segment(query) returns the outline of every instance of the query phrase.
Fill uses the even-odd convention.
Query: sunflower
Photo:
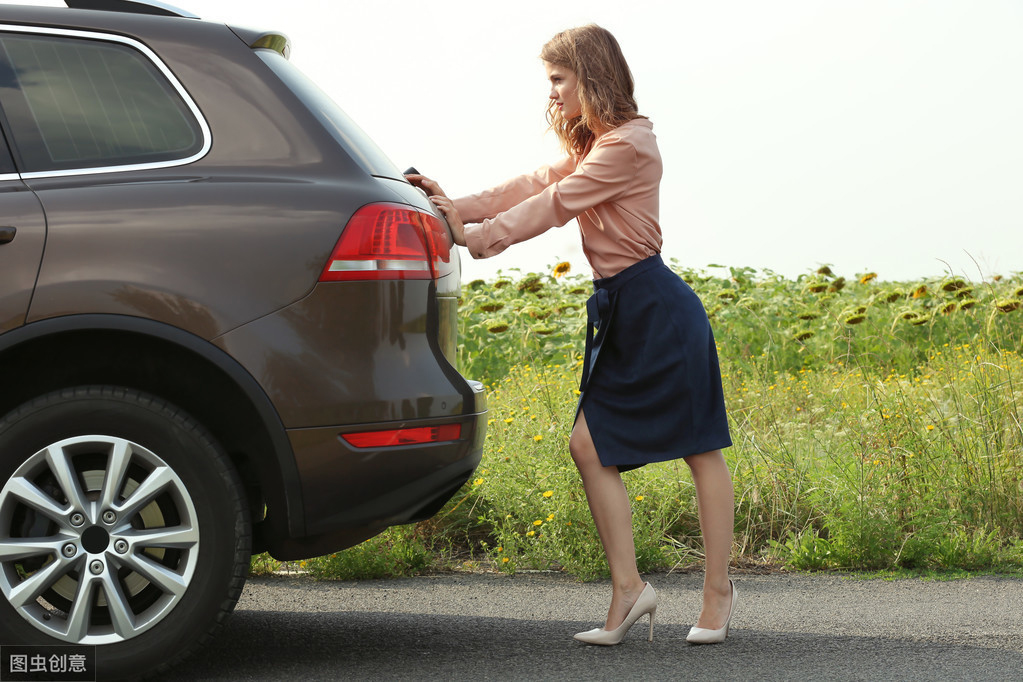
[[[859,284],[866,284],[871,281],[877,278],[877,272],[869,272],[859,277]]]
[[[1021,307],[1023,304],[1019,299],[1003,299],[995,302],[995,307],[1001,312],[1006,313],[1014,311]]]
[[[506,331],[509,329],[509,325],[507,323],[495,320],[489,320],[484,323],[486,327],[491,333],[498,334]]]
[[[543,289],[543,284],[537,275],[529,275],[518,284],[518,291],[523,292],[536,293]]]
[[[954,292],[967,287],[968,286],[964,280],[960,278],[954,278],[944,282],[941,287],[944,292]]]

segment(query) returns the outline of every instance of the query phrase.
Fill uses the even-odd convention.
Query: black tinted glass
[[[199,151],[203,144],[201,129],[176,91],[151,61],[130,46],[100,41],[29,34],[0,33],[0,98],[14,135],[14,143],[26,172],[150,163],[186,158]]]
[[[4,134],[0,131],[0,175],[14,173],[16,169],[11,158]]]

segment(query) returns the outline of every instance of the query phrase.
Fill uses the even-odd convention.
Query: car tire
[[[135,390],[105,386],[88,386],[60,390],[26,403],[0,419],[0,590],[0,642],[7,644],[95,645],[99,678],[141,678],[164,671],[208,642],[234,608],[249,570],[251,527],[242,485],[230,460],[213,438],[194,418],[163,400]]]

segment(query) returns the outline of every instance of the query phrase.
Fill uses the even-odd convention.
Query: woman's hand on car
[[[429,195],[446,196],[445,193],[437,182],[427,177],[420,174],[405,174],[405,178],[414,186],[421,188]]]
[[[464,225],[460,215],[453,203],[448,197],[441,195],[432,195],[429,198],[441,211],[445,216],[453,237],[454,243],[460,246],[466,246],[464,231]]]
[[[425,176],[418,174],[406,174],[405,178],[413,185],[426,191],[430,199],[441,211],[445,216],[451,231],[454,243],[460,246],[465,246],[464,229],[464,224],[456,208],[437,182]]]

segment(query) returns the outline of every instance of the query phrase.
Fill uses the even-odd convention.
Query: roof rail
[[[179,9],[158,0],[65,0],[65,3],[69,8],[108,11],[167,16],[198,19],[198,16],[184,10]]]

